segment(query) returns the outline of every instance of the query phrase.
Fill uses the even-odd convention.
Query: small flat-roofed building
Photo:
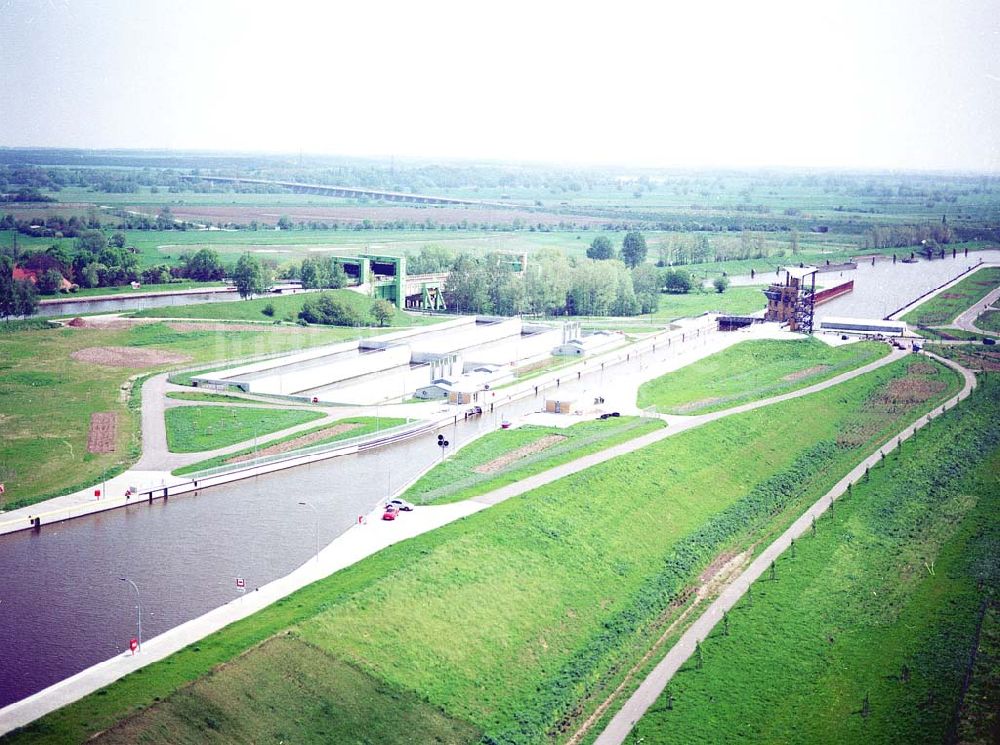
[[[545,404],[545,411],[549,413],[564,414],[572,414],[576,409],[576,402],[574,399],[560,398],[546,399]]]
[[[826,331],[849,334],[880,334],[890,336],[900,336],[906,333],[906,325],[903,321],[876,319],[833,317],[825,317],[820,320],[818,327],[820,331]]]
[[[590,356],[609,349],[621,343],[623,339],[620,334],[606,331],[599,331],[570,340],[561,344],[553,350],[553,355],[560,356]]]
[[[429,400],[447,398],[450,403],[463,404],[479,401],[481,392],[489,391],[494,386],[501,385],[514,379],[511,367],[495,365],[479,365],[469,372],[456,376],[435,379],[429,385],[418,388],[413,395],[417,398]]]

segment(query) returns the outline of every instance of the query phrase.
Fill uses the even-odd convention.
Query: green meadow
[[[817,383],[874,361],[888,354],[891,349],[885,344],[874,342],[859,342],[836,347],[832,347],[812,337],[805,337],[800,340],[753,340],[740,343],[640,386],[638,404],[642,408],[653,406],[662,413],[679,414],[702,414],[785,393]]]

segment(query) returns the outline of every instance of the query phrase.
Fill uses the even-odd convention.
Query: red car
[[[385,511],[382,517],[383,520],[395,520],[399,513],[399,508],[394,504],[389,504],[385,509]]]

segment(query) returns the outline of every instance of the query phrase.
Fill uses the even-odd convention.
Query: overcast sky
[[[681,0],[578,2],[415,2],[249,2],[245,0],[0,0],[0,146],[208,149],[472,158],[665,166],[822,166],[875,168],[1000,170],[1000,15],[996,0],[906,0],[685,2]]]

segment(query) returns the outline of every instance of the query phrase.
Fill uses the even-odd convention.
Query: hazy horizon
[[[754,6],[719,1],[694,8],[657,8],[627,2],[606,13],[585,4],[506,4],[502,11],[456,3],[315,9],[303,3],[178,2],[31,2],[7,0],[0,22],[0,146],[327,156],[344,158],[440,160],[619,168],[994,172],[1000,169],[1000,27],[993,3],[982,0],[880,3],[876,8],[854,0],[814,8],[783,0]]]

